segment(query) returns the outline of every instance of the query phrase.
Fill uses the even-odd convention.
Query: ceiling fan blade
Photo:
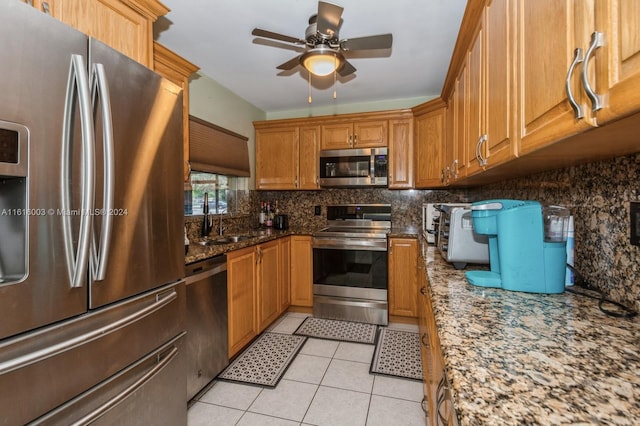
[[[319,33],[330,38],[337,36],[343,9],[342,7],[321,1],[318,2],[317,24],[316,28]]]
[[[340,76],[344,77],[353,73],[357,70],[356,69],[352,64],[345,60],[343,66],[338,70],[338,74],[340,74]]]
[[[300,56],[297,56],[278,66],[277,65],[277,69],[286,70],[290,70],[294,68],[298,65],[300,64]]]
[[[383,34],[379,35],[341,40],[340,46],[344,51],[359,50],[384,49],[391,49],[393,39],[392,34]]]
[[[288,36],[273,32],[257,28],[254,28],[251,34],[255,36],[263,37],[291,43],[300,44],[306,44],[305,41],[294,37]]]

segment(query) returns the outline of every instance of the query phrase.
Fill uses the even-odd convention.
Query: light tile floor
[[[395,426],[425,425],[425,419],[420,403],[423,396],[422,383],[412,380],[369,374],[369,368],[374,349],[373,345],[350,343],[309,338],[275,389],[222,381],[218,381],[188,409],[188,426],[263,425],[289,425],[372,426],[376,425]],[[305,318],[304,314],[288,313],[270,327],[268,331],[292,334]],[[417,326],[390,323],[389,328],[417,331]]]

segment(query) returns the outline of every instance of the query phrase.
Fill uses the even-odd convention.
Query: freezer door
[[[27,149],[25,157],[19,160],[28,162],[25,177],[16,176],[5,166],[0,174],[0,313],[0,339],[83,313],[87,308],[86,274],[77,268],[80,287],[72,287],[68,263],[76,260],[69,258],[64,241],[62,206],[62,175],[61,171],[63,119],[70,72],[73,63],[86,62],[87,46],[86,36],[29,6],[17,1],[1,1],[0,6],[0,119],[0,129],[13,129],[3,134],[17,136]],[[75,140],[80,140],[80,121],[77,116],[79,108],[77,92],[77,77],[72,79],[69,110],[74,118],[70,124],[70,136]],[[72,171],[78,179],[69,195],[76,203],[80,198],[80,168],[76,157]],[[72,229],[73,241],[68,244],[74,258],[77,253],[78,227]],[[82,147],[76,147],[72,150],[79,155],[83,153]]]
[[[96,165],[96,213],[94,217],[95,245],[90,292],[90,307],[95,308],[184,277],[182,150],[182,93],[180,88],[145,67],[94,39],[90,39],[90,72],[94,77],[101,68],[105,73],[110,107],[113,142],[109,145],[104,116],[104,95],[95,95]],[[112,174],[109,178],[110,164],[114,165]],[[104,272],[103,277],[96,272],[102,268]]]
[[[26,424],[67,403],[117,374],[139,362],[143,358],[185,331],[184,317],[186,302],[184,281],[180,281],[177,285],[170,285],[64,322],[0,343],[0,425]],[[175,364],[177,377],[172,384],[176,389],[171,393],[182,405],[187,406],[185,364],[181,361]],[[89,404],[90,410],[81,411],[85,414],[119,395],[123,387],[118,385],[113,388],[109,385],[97,394],[96,404]],[[147,410],[163,411],[165,405],[177,404],[179,402],[160,399],[148,402]],[[158,369],[151,368],[143,370],[156,372],[174,356],[169,351],[160,351],[157,358]],[[140,390],[130,389],[143,394],[139,398],[147,398],[141,381]],[[120,401],[127,398],[127,394],[116,399]],[[135,373],[135,377],[143,377]],[[77,415],[77,410],[71,410]]]
[[[66,425],[77,424],[133,426],[142,425],[167,425],[178,426],[187,424],[187,407],[184,396],[185,384],[184,365],[185,361],[184,338],[185,332],[117,374],[55,410],[34,421],[30,426],[45,425]]]

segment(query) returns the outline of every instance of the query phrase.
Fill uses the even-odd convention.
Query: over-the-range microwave
[[[361,187],[365,186],[372,187],[386,187],[388,183],[388,150],[385,146],[378,148],[349,149],[331,150],[324,150],[320,151],[319,162],[320,160],[319,169],[320,177],[319,182],[321,187]]]

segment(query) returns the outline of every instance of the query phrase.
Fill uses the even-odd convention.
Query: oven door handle
[[[346,250],[375,251],[387,251],[387,239],[378,239],[372,240],[368,239],[340,238],[332,237],[330,238],[314,237],[312,241],[312,248],[323,249]]]

